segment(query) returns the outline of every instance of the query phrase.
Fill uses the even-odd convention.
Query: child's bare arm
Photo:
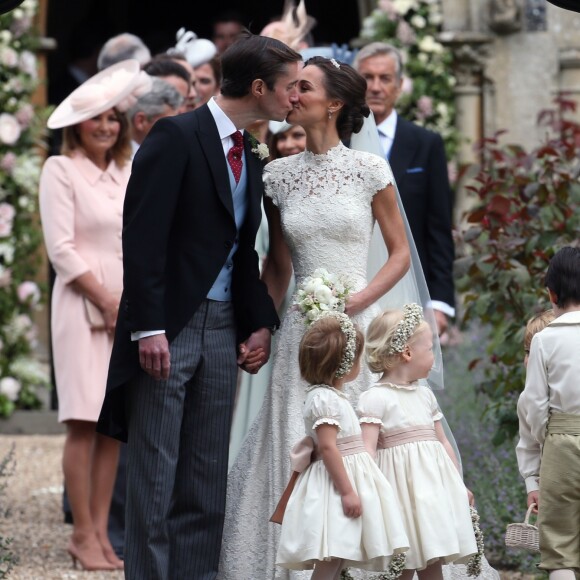
[[[318,451],[331,478],[338,492],[341,496],[343,510],[346,516],[354,518],[359,517],[362,513],[362,506],[359,497],[353,489],[349,478],[344,466],[343,459],[338,449],[336,444],[338,429],[335,425],[322,424],[316,430],[318,438]]]
[[[361,428],[364,445],[368,453],[374,458],[376,454],[378,439],[380,431],[380,425],[375,423],[361,422]]]

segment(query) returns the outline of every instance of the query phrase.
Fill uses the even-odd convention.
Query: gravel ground
[[[66,551],[66,546],[71,527],[63,523],[61,504],[62,488],[61,458],[64,436],[60,435],[10,436],[0,434],[0,459],[2,459],[13,445],[15,450],[15,467],[13,473],[5,482],[6,488],[0,496],[0,535],[13,538],[12,549],[18,561],[8,578],[16,580],[89,580],[122,580],[123,572],[83,572],[72,568],[71,560]],[[533,577],[513,572],[501,571],[501,580],[529,580]],[[7,510],[7,516],[3,519],[2,514]]]
[[[6,518],[0,517],[0,535],[13,538],[12,549],[18,561],[8,578],[16,580],[54,580],[58,579],[75,580],[89,579],[94,580],[120,580],[124,575],[120,572],[84,572],[73,569],[71,560],[66,551],[66,547],[71,527],[63,523],[61,504],[62,496],[62,484],[61,459],[64,435],[44,436],[15,436],[1,435],[0,440],[0,459],[4,457],[13,444],[15,449],[15,468],[13,473],[5,482],[6,488],[0,497],[0,511],[9,510]]]

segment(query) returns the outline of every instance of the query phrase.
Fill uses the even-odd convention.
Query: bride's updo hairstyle
[[[339,135],[342,140],[350,138],[351,134],[361,130],[365,117],[370,114],[370,110],[366,103],[367,82],[356,70],[349,65],[335,60],[317,56],[307,60],[305,66],[313,65],[321,69],[324,74],[324,87],[329,98],[341,101],[343,105],[339,112],[336,124]]]

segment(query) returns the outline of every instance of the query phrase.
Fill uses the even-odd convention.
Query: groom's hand
[[[169,377],[170,365],[170,354],[168,346],[168,342],[165,334],[157,334],[139,340],[139,356],[140,364],[143,370],[157,380],[165,380]]]
[[[242,369],[251,374],[256,374],[260,369],[268,360],[270,355],[271,335],[271,331],[266,328],[261,328],[250,335],[248,339],[239,345],[239,354],[237,362]]]

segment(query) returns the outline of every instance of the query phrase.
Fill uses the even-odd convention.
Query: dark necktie
[[[243,162],[242,158],[243,148],[243,137],[241,131],[236,131],[231,136],[234,144],[228,152],[227,157],[229,163],[233,173],[236,183],[238,183],[242,172]]]

